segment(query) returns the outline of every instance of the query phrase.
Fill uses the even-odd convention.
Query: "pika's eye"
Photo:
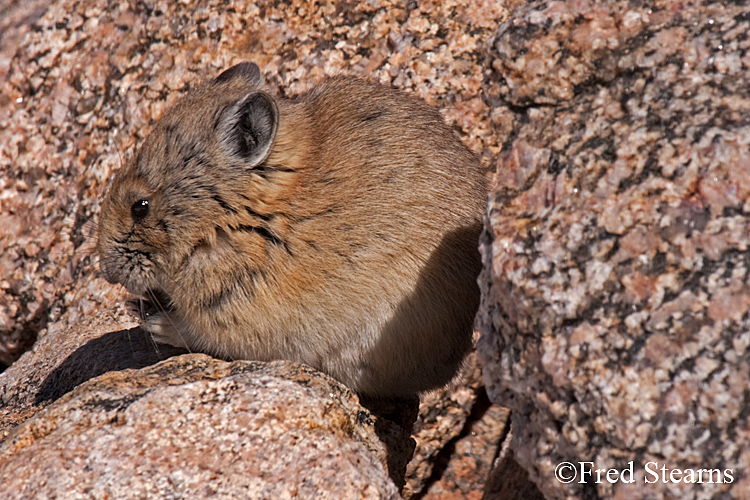
[[[149,212],[149,200],[143,199],[135,202],[131,207],[131,217],[135,222],[139,222],[147,216]]]

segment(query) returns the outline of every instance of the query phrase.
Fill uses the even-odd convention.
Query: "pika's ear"
[[[278,126],[278,108],[273,98],[262,92],[251,92],[231,107],[225,112],[219,129],[220,141],[230,155],[242,158],[249,168],[253,168],[264,161],[269,154],[274,141]]]
[[[259,67],[254,63],[245,61],[234,66],[224,71],[214,79],[215,83],[223,83],[238,78],[242,78],[249,84],[257,86],[262,83],[262,77]]]

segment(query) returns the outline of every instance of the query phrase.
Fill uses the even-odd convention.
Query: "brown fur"
[[[452,378],[471,344],[472,323],[480,299],[476,279],[481,264],[477,244],[485,198],[485,179],[477,159],[446,126],[436,110],[417,99],[388,88],[349,77],[328,78],[308,93],[292,99],[273,98],[263,87],[256,66],[245,63],[194,89],[158,122],[134,159],[118,172],[101,209],[98,245],[103,276],[150,300],[155,313],[143,318],[143,326],[159,340],[227,357],[263,360],[288,359],[304,362],[335,377],[359,392],[378,396],[409,395],[441,386]],[[235,142],[239,102],[260,103],[247,120],[276,115],[276,125],[258,126],[258,137],[275,132],[268,152],[250,147],[245,157]],[[148,200],[148,214],[140,220],[131,207],[140,200]]]

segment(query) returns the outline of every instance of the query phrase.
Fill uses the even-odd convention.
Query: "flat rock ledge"
[[[394,499],[401,498],[387,471],[387,451],[375,432],[375,418],[359,404],[356,396],[338,382],[303,365],[287,362],[224,362],[198,353],[173,357],[146,368],[110,372],[87,381],[10,430],[0,445],[0,482],[6,499],[53,498],[62,490],[68,499],[78,497],[124,499],[135,498],[343,498]]]

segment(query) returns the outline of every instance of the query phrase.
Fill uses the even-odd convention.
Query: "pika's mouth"
[[[162,289],[147,289],[143,295],[131,298],[128,302],[129,307],[133,313],[143,321],[154,315],[160,313],[168,312],[174,310],[171,299]]]

